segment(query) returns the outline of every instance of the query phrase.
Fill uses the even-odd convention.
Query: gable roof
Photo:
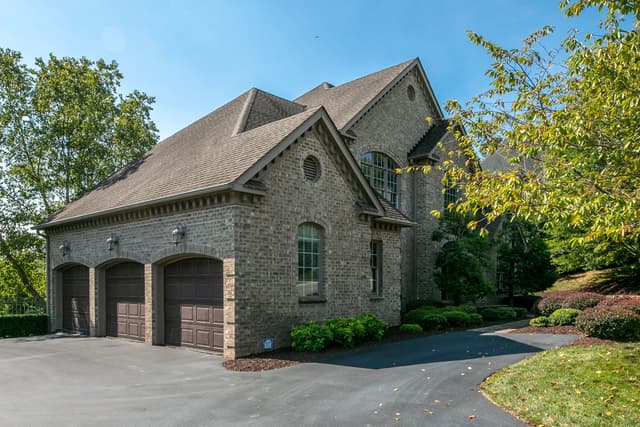
[[[339,130],[343,133],[347,130],[400,80],[415,68],[422,76],[425,84],[433,100],[440,118],[443,115],[419,60],[416,58],[343,84],[338,86],[334,86],[326,82],[321,84],[294,100],[297,104],[302,104],[308,107],[312,107],[321,105],[325,107]]]
[[[412,159],[418,159],[426,157],[432,157],[432,153],[437,145],[444,137],[447,134],[449,125],[449,120],[444,119],[434,120],[434,123],[411,151],[408,157]]]
[[[321,107],[305,109],[299,105],[256,89],[252,89],[156,145],[143,156],[115,173],[102,183],[48,218],[39,228],[45,228],[82,219],[223,190],[256,191],[243,186],[266,164],[319,120],[323,120],[357,175],[378,215],[384,216],[384,209],[358,168],[356,163],[325,110]]]

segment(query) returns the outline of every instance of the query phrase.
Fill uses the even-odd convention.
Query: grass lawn
[[[527,422],[539,426],[551,427],[558,426],[640,426],[640,343],[620,343],[622,344],[587,347],[566,347],[544,352],[497,372],[486,380],[481,387],[486,395],[500,406]]]

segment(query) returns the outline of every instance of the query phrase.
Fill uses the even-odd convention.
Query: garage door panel
[[[144,340],[144,324],[145,320],[144,297],[144,265],[132,262],[119,264],[108,269],[106,273],[107,317],[107,335],[140,340]]]
[[[210,350],[221,351],[223,346],[223,339],[222,262],[215,260],[199,258],[179,261],[169,265],[165,269],[165,339],[168,344],[190,346]]]
[[[81,266],[75,266],[63,271],[62,275],[63,287],[62,293],[63,307],[63,330],[74,333],[89,334],[89,281],[88,268]]]

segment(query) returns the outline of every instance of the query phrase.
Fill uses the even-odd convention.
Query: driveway
[[[488,375],[533,353],[570,342],[575,336],[493,333],[485,329],[444,334],[366,348],[328,358],[321,363],[305,364],[263,373],[235,373],[221,368],[221,356],[179,348],[153,347],[120,339],[50,336],[33,338],[0,340],[0,425],[7,426],[283,426],[492,426],[511,426],[524,425],[489,402],[478,391],[478,386]]]

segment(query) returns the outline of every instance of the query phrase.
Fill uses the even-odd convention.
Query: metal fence
[[[31,298],[0,298],[0,315],[15,314],[42,314],[46,313],[45,303]]]

